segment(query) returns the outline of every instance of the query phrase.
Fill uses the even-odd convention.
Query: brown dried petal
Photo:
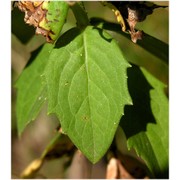
[[[142,41],[143,33],[142,31],[136,31],[138,32],[132,31],[130,31],[131,37],[131,39],[135,44],[139,38],[140,41],[141,39]]]
[[[23,11],[26,12],[24,11],[29,11],[34,12],[35,9],[34,8],[33,2],[29,1],[19,1],[18,4],[18,8]]]
[[[111,158],[107,166],[106,177],[106,179],[115,179],[119,178],[119,171],[117,159],[113,158]]]
[[[46,13],[47,12],[42,9],[42,2],[31,2],[23,1],[19,1],[18,4],[19,9],[24,12],[25,12],[25,16],[24,20],[27,24],[32,25],[35,27],[37,27],[39,23],[45,15]]]
[[[138,20],[137,14],[136,10],[131,10],[133,9],[128,8],[128,17],[127,21],[129,25],[131,31],[134,31],[135,26]]]
[[[44,160],[40,158],[38,159],[36,159],[28,165],[28,167],[22,172],[20,176],[22,177],[20,178],[33,178],[36,173],[41,167],[43,164]]]
[[[121,163],[121,161],[120,160],[113,157],[114,158],[111,158],[108,164],[106,174],[106,179],[132,179],[133,177],[125,168]]]
[[[39,27],[37,27],[36,30],[36,34],[42,34],[43,36],[47,36],[48,35],[48,31],[45,30]]]
[[[130,29],[129,32],[131,36],[131,40],[135,43],[136,43],[138,39],[141,40],[143,35],[143,32],[141,31],[136,31],[135,28],[136,23],[139,21],[138,13],[137,10],[131,9],[128,7],[128,17],[127,21],[129,25]]]
[[[25,14],[24,20],[27,24],[32,25],[36,28],[36,34],[40,34],[46,37],[47,42],[52,42],[51,38],[49,36],[50,31],[47,30],[43,28],[39,27],[40,22],[44,21],[45,20],[46,22],[46,16],[47,10],[43,9],[42,6],[44,1],[19,1],[17,4],[18,8],[22,11],[26,13]]]

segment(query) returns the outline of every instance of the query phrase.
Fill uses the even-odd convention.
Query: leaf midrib
[[[86,42],[86,37],[85,33],[83,33],[82,38],[84,49],[83,47],[84,51],[84,60],[85,66],[87,77],[87,92],[88,98],[89,112],[91,118],[91,110],[91,109],[89,97],[89,86],[90,82],[89,73],[88,61],[87,60],[88,56],[87,54],[88,50]],[[93,150],[95,149],[94,138],[95,140],[94,136],[94,133],[93,128],[94,130],[93,125],[93,123],[91,122],[90,125],[91,123],[92,137]],[[94,155],[94,151],[93,154],[93,158],[94,156],[93,160],[95,158]],[[92,120],[90,117],[90,121],[92,121]]]

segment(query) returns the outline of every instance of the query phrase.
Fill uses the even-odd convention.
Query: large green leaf
[[[34,53],[29,61],[29,63],[25,69],[24,70],[20,77],[17,81],[15,86],[17,87],[17,104],[16,109],[17,119],[17,123],[18,133],[21,134],[28,123],[29,123],[36,118],[39,112],[42,105],[45,101],[47,96],[46,93],[46,84],[42,82],[42,77],[43,72],[48,60],[51,51],[53,47],[53,45],[49,44],[47,44],[43,46],[45,47],[41,47],[37,50]]]
[[[86,156],[93,163],[97,162],[105,153],[109,147],[112,141],[120,119],[124,112],[124,105],[132,103],[127,88],[127,79],[126,70],[129,65],[124,59],[118,46],[114,40],[105,32],[100,29],[93,28],[91,25],[81,32],[77,29],[72,29],[62,36],[51,54],[47,68],[45,72],[45,76],[47,81],[49,105],[48,113],[55,113],[59,118],[63,130],[70,138],[73,142]]]
[[[139,69],[138,67],[132,66],[134,67],[128,70],[128,85],[131,96],[133,100],[133,106],[125,106],[125,115],[121,120],[120,124],[122,127],[127,137],[128,148],[134,148],[139,156],[145,161],[151,172],[153,177],[168,178],[168,100],[164,92],[165,85],[158,80],[143,68]]]

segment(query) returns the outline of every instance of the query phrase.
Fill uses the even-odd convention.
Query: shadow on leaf
[[[102,33],[106,32],[101,28],[95,27],[92,28],[98,30],[100,36],[105,40],[110,43],[113,39],[112,38],[108,38]]]
[[[149,92],[152,88],[150,84],[148,83],[140,69],[137,66],[133,65],[132,68],[127,69],[128,79],[128,84],[129,92],[131,96],[133,103],[133,105],[129,105],[125,106],[125,114],[122,118],[120,122],[120,125],[123,129],[125,133],[127,138],[129,138],[139,133],[139,132],[146,131],[147,124],[150,123],[156,123],[155,119],[152,113],[150,103],[150,97]]]
[[[71,29],[66,32],[61,36],[60,37],[57,41],[55,45],[55,48],[59,48],[63,47],[67,45],[72,41],[73,41],[73,39],[77,37],[81,32],[79,28],[73,28]]]

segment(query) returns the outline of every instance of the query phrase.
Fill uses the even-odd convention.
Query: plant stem
[[[71,7],[71,8],[77,21],[77,25],[80,29],[84,29],[88,24],[89,26],[89,20],[86,12],[83,5],[83,2],[77,2],[72,6]]]

